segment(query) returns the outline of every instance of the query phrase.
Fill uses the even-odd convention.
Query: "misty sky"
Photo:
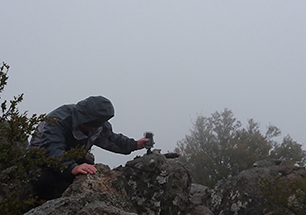
[[[75,103],[91,95],[103,95],[111,100],[115,108],[115,116],[111,121],[114,131],[137,139],[141,138],[145,131],[153,131],[157,148],[163,152],[172,151],[176,146],[177,142],[189,134],[194,120],[200,115],[208,117],[216,111],[222,111],[227,108],[233,111],[235,117],[246,126],[247,119],[251,118],[260,123],[263,132],[269,124],[277,126],[282,132],[282,137],[290,134],[293,139],[302,144],[306,143],[306,70],[306,1],[260,0],[240,1],[176,0],[90,1],[54,1],[30,0],[24,1],[11,0],[0,2],[0,61],[10,64],[9,83],[1,99],[10,99],[15,95],[24,93],[24,101],[20,106],[21,111],[32,113],[46,113],[63,104]],[[126,161],[145,153],[145,149],[127,156],[110,153],[98,148],[93,149],[97,162],[107,164],[111,166],[124,165]]]

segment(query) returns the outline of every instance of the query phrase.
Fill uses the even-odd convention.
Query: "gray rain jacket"
[[[38,128],[38,136],[33,136],[27,149],[28,150],[34,147],[45,148],[46,150],[47,156],[54,157],[60,157],[64,151],[67,151],[73,147],[79,146],[84,146],[88,152],[94,144],[97,146],[115,153],[128,154],[137,149],[137,142],[133,139],[127,137],[121,134],[113,133],[111,124],[107,121],[114,116],[114,110],[113,106],[109,100],[101,96],[92,96],[75,104],[64,105],[56,109],[47,115],[48,118],[53,118],[57,119],[57,123],[47,122],[42,122]],[[82,133],[79,128],[79,125],[84,123],[93,122],[97,125],[98,129],[93,132],[90,132],[88,136]],[[69,161],[64,163],[69,167],[64,171],[69,174],[73,168],[78,165],[75,161]]]

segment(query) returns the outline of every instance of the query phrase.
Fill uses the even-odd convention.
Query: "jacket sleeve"
[[[36,136],[33,140],[34,145],[36,145],[35,142],[39,142],[39,147],[44,148],[45,148],[47,157],[51,157],[60,158],[63,153],[63,152],[68,150],[68,147],[66,141],[66,131],[67,129],[60,120],[56,123],[52,122],[54,123],[43,122],[44,124],[41,129],[43,129],[42,130],[41,134],[37,137]],[[59,163],[59,166],[63,164],[67,166],[63,173],[69,175],[71,174],[71,170],[76,166],[77,166],[77,163],[73,161],[66,161],[62,163]]]
[[[106,150],[117,153],[124,154],[129,154],[133,151],[137,150],[137,141],[132,138],[129,138],[122,134],[117,134],[112,131],[112,127],[110,123],[106,122],[103,126],[103,129],[98,138],[95,140],[94,145],[98,146]]]

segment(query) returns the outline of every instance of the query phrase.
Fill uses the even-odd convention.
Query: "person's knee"
[[[53,198],[54,198],[54,193],[57,183],[56,178],[51,170],[42,170],[40,174],[37,178],[33,183],[33,195],[38,197],[40,199],[49,200]]]
[[[65,174],[59,173],[54,170],[50,169],[45,169],[43,170],[42,170],[40,175],[37,179],[33,184],[33,195],[38,197],[40,199],[44,200],[48,200],[60,197],[62,194],[74,180],[74,176],[69,174]]]

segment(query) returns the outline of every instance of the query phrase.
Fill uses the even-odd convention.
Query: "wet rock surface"
[[[206,206],[206,202],[209,197],[210,193],[210,189],[208,187],[198,184],[193,184],[195,183],[191,184],[191,188],[189,193],[190,195],[190,200],[192,204],[190,212],[189,211],[188,215],[213,215],[213,214],[210,209]]]
[[[137,214],[134,208],[128,198],[126,193],[124,184],[125,180],[121,172],[111,170],[108,166],[101,164],[96,164],[97,173],[92,175],[79,175],[63,194],[61,198],[48,201],[41,206],[33,209],[25,214],[72,214],[112,214],[116,215]]]
[[[208,206],[215,215],[251,215],[278,214],[273,212],[273,210],[267,208],[267,200],[263,194],[263,181],[273,181],[277,176],[280,182],[284,182],[287,184],[296,179],[301,179],[306,177],[306,169],[301,167],[298,168],[294,166],[270,165],[271,166],[260,167],[256,167],[243,171],[235,177],[234,177],[220,181],[210,192],[210,196],[206,202]],[[276,209],[281,205],[274,205],[273,208]],[[293,214],[288,211],[286,214]]]
[[[191,203],[189,199],[189,193],[191,182],[189,173],[185,166],[173,159],[168,159],[163,155],[159,153],[151,153],[153,154],[138,157],[133,160],[128,162],[124,167],[119,167],[115,169],[111,169],[107,166],[102,164],[96,164],[97,173],[92,175],[83,175],[77,176],[73,183],[67,189],[60,198],[48,201],[42,205],[27,212],[26,215],[51,214],[110,214],[115,215],[138,214],[186,214],[190,209]]]
[[[139,214],[177,214],[188,211],[191,204],[189,198],[189,192],[191,183],[191,179],[188,171],[184,165],[171,159],[170,160],[158,153],[152,153],[152,154],[127,162],[124,168],[119,168],[121,172],[123,172],[127,180],[128,185],[127,190],[132,203]]]
[[[260,185],[263,179],[269,180],[278,177],[283,181],[287,183],[298,178],[306,178],[306,172],[305,168],[292,166],[278,165],[258,166],[241,172],[237,176],[222,180],[212,189],[202,185],[192,183],[188,169],[182,164],[175,159],[168,159],[157,151],[151,154],[137,157],[124,165],[111,170],[108,166],[101,164],[96,164],[97,173],[92,175],[79,175],[63,194],[61,198],[51,200],[38,207],[33,209],[26,213],[26,215],[55,214],[63,214],[67,215],[78,214],[134,215],[138,214],[143,215],[248,215],[257,215],[276,214],[266,208],[267,199],[264,198]]]

